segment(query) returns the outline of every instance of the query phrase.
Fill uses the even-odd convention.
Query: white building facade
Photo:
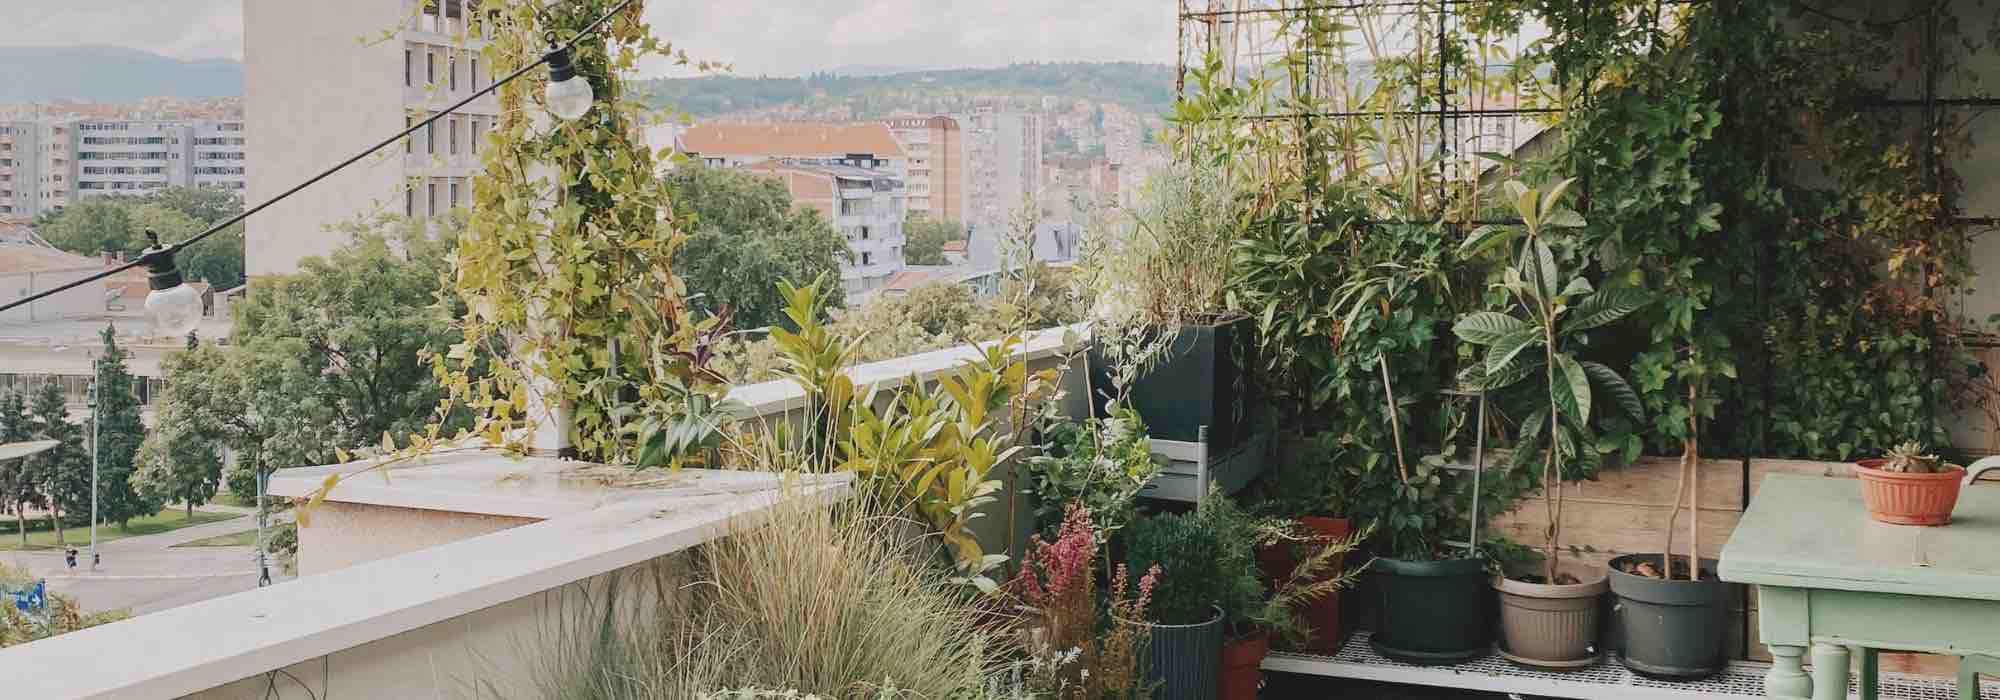
[[[457,0],[429,3],[416,0],[257,0],[244,6],[246,124],[252,140],[269,144],[254,150],[249,167],[259,175],[249,186],[249,201],[265,200],[492,83],[494,77],[480,55],[493,23],[471,9],[478,4]],[[365,159],[268,209],[246,222],[246,268],[251,276],[294,272],[303,257],[328,254],[346,241],[327,227],[371,215],[396,214],[427,218],[470,203],[482,139],[498,120],[498,100],[488,95],[407,138],[402,149]],[[372,41],[391,28],[388,40]]]
[[[242,192],[247,186],[247,145],[243,122],[210,120],[62,119],[55,120],[0,122],[0,220],[28,220],[88,197],[109,194],[141,194],[170,187],[208,187]]]

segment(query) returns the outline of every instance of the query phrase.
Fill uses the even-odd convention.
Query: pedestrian
[[[77,559],[78,551],[74,548],[68,548],[65,552],[65,558],[68,569],[73,571],[77,565]]]

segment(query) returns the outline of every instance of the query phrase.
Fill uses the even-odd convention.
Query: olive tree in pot
[[[1161,575],[1150,596],[1154,622],[1120,621],[1149,629],[1147,680],[1158,685],[1154,697],[1164,700],[1213,700],[1219,686],[1219,666],[1225,639],[1227,611],[1249,610],[1264,593],[1255,573],[1253,523],[1221,494],[1210,494],[1196,511],[1183,514],[1158,514],[1138,519],[1124,533],[1129,571],[1150,571],[1157,565]]]
[[[1205,425],[1211,449],[1230,450],[1248,439],[1255,388],[1243,362],[1253,347],[1254,325],[1246,315],[1230,308],[1227,296],[1232,250],[1244,231],[1246,212],[1235,184],[1225,168],[1204,162],[1179,162],[1148,179],[1137,205],[1111,227],[1086,239],[1078,275],[1095,292],[1092,326],[1095,341],[1090,358],[1094,411],[1107,416],[1113,396],[1142,415],[1152,437],[1194,443]]]
[[[1544,193],[1512,180],[1505,185],[1524,226],[1483,228],[1467,239],[1465,246],[1477,250],[1497,245],[1517,232],[1525,232],[1515,263],[1503,269],[1503,280],[1495,286],[1503,292],[1509,311],[1482,311],[1466,315],[1453,329],[1460,340],[1485,349],[1484,358],[1462,371],[1461,380],[1471,390],[1522,399],[1518,410],[1526,415],[1514,444],[1516,467],[1541,459],[1540,485],[1548,519],[1540,574],[1502,575],[1492,582],[1499,594],[1503,645],[1499,652],[1517,663],[1549,668],[1570,668],[1592,664],[1597,658],[1600,599],[1609,587],[1603,571],[1577,576],[1560,568],[1563,482],[1588,476],[1599,462],[1590,424],[1596,387],[1637,421],[1643,410],[1637,395],[1620,375],[1604,364],[1576,359],[1576,348],[1587,344],[1586,332],[1616,322],[1645,305],[1648,296],[1636,289],[1596,289],[1583,276],[1565,278],[1544,235],[1549,229],[1581,227],[1584,219],[1559,203],[1571,181],[1563,181]]]

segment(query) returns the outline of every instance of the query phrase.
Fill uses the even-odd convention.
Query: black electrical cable
[[[624,0],[588,25],[566,44],[556,46],[536,60],[525,65],[484,88],[394,135],[271,198],[229,218],[185,240],[162,249],[150,251],[129,262],[77,280],[0,305],[1,313],[163,258],[171,259],[173,255],[324,179],[367,156],[393,144],[477,99],[490,93],[535,68],[549,62],[560,54],[567,54],[605,22],[628,7],[635,0]]]

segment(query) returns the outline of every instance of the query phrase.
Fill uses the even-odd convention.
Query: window
[[[860,227],[860,237],[864,240],[870,239],[870,226],[865,225]]]
[[[477,56],[473,56],[469,58],[469,89],[476,91],[479,89],[479,60]]]
[[[456,116],[452,116],[449,121],[448,128],[449,154],[456,155],[459,153],[459,143],[460,119]]]
[[[427,153],[435,155],[437,152],[436,146],[438,142],[435,135],[436,125],[436,121],[432,120],[425,124],[425,132],[427,143]]]
[[[861,256],[861,263],[865,266],[873,264],[872,256],[872,252],[863,252]]]
[[[468,133],[470,150],[471,154],[477,154],[482,136],[481,132],[482,128],[482,120],[478,117],[472,117],[469,121],[469,129]]]
[[[439,206],[437,183],[434,181],[427,184],[427,197],[428,215],[434,217],[441,213]]]
[[[416,195],[413,187],[405,187],[405,217],[415,218],[415,199]]]
[[[449,206],[456,209],[460,203],[460,183],[455,179],[449,183]]]
[[[414,82],[413,74],[414,66],[413,48],[406,47],[404,54],[404,74],[406,86],[413,86]]]
[[[436,85],[436,55],[434,51],[426,49],[427,75],[427,85]]]
[[[413,135],[404,137],[405,153],[410,154],[414,153]],[[406,130],[415,127],[415,122],[414,115],[406,115]]]
[[[457,56],[455,51],[447,49],[448,54],[447,67],[448,71],[449,89],[455,92],[458,88]]]

